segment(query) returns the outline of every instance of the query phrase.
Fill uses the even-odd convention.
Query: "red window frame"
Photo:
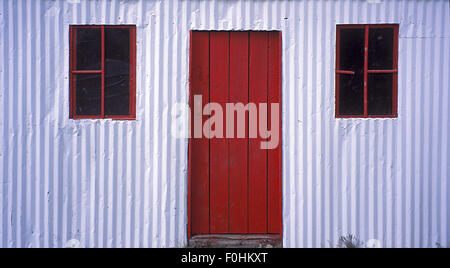
[[[125,120],[136,120],[136,25],[70,25],[69,29],[70,57],[70,106],[70,113],[69,117],[72,119],[102,119]],[[104,110],[105,61],[105,60],[105,28],[115,28],[130,29],[130,53],[129,96],[129,115],[105,115]],[[101,70],[77,70],[76,65],[76,52],[77,54],[76,45],[76,30],[82,28],[101,29]],[[101,74],[101,115],[76,115],[76,74]]]
[[[337,25],[336,30],[336,55],[335,78],[335,87],[336,91],[335,98],[335,118],[396,118],[398,115],[397,107],[398,91],[398,42],[399,24],[351,24],[349,25]],[[364,29],[365,31],[364,67],[364,114],[358,115],[341,115],[339,112],[339,76],[342,74],[355,74],[354,71],[344,70],[339,70],[340,58],[340,29]],[[377,74],[385,73],[393,73],[393,79],[392,114],[388,115],[368,115],[368,74]],[[370,29],[374,29],[376,28],[388,28],[393,29],[394,36],[393,45],[393,65],[391,69],[379,70],[368,70],[369,39],[369,33]]]

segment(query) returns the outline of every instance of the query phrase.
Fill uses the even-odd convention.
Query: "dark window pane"
[[[339,55],[339,69],[341,70],[354,71],[359,74],[362,74],[364,71],[364,57],[365,35],[365,29],[344,29],[340,29]]]
[[[364,76],[359,74],[357,75],[349,75],[339,74],[339,115],[364,115]]]
[[[84,28],[80,28],[76,30],[76,66],[77,70],[101,70],[101,29]]]
[[[393,93],[393,74],[369,74],[368,79],[368,115],[392,115]]]
[[[389,70],[393,68],[393,40],[394,33],[392,28],[372,28],[369,32],[369,58],[368,60],[369,70]]]
[[[105,30],[105,111],[105,115],[129,115],[130,66],[130,33],[129,29],[107,28]]]
[[[76,115],[101,115],[101,74],[77,74],[76,77]]]

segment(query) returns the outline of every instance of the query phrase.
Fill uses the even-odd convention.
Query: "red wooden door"
[[[237,115],[226,109],[226,103],[255,103],[258,108],[261,103],[267,103],[269,109],[257,111],[267,113],[268,129],[271,129],[271,103],[279,103],[281,108],[281,32],[259,32],[192,31],[190,46],[190,80],[191,136],[189,142],[189,236],[203,234],[282,234],[281,159],[281,116],[279,116],[278,132],[280,139],[277,147],[269,150],[261,148],[261,142],[268,140],[258,134],[255,139],[249,132],[249,113],[245,113],[245,137],[238,137],[238,126],[234,127],[233,139],[227,136],[225,124],[232,114],[236,123]],[[208,126],[210,116],[200,114],[207,103],[216,103],[223,107],[222,121],[224,122],[223,137],[207,138],[203,128],[203,134],[198,128],[207,124],[206,130]],[[194,96],[201,95],[202,105],[194,104]],[[201,118],[195,122],[194,117]]]

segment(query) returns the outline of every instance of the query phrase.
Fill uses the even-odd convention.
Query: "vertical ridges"
[[[189,30],[281,30],[283,39],[282,64],[283,245],[287,247],[320,247],[335,244],[339,235],[354,234],[362,240],[379,239],[383,246],[393,247],[444,246],[448,244],[450,213],[449,119],[449,87],[450,44],[449,5],[448,0],[426,1],[383,1],[379,4],[371,4],[366,1],[276,1],[260,4],[256,1],[83,1],[73,4],[68,1],[51,1],[1,0],[0,5],[0,207],[0,247],[65,247],[70,239],[80,240],[82,247],[180,247],[185,245],[187,234],[187,139],[173,139],[170,133],[171,109],[176,102],[188,103]],[[69,24],[137,24],[137,84],[136,121],[115,121],[69,120],[68,41]],[[342,23],[400,23],[398,119],[334,119],[335,25]]]

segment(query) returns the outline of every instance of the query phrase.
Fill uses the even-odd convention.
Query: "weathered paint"
[[[283,203],[283,245],[287,247],[321,247],[336,242],[338,235],[354,234],[362,240],[378,239],[384,247],[409,247],[432,246],[437,242],[445,246],[450,242],[449,125],[450,5],[448,0],[430,0],[356,1],[118,1],[54,1],[0,0],[0,7],[0,202],[0,247],[61,247],[79,240],[82,247],[161,247],[184,246],[187,240],[187,140],[173,139],[170,134],[171,109],[176,102],[188,103],[189,30],[278,30],[282,32]],[[137,84],[136,121],[69,120],[69,24],[137,24]],[[334,119],[334,102],[335,25],[345,23],[399,23],[399,54],[398,119]]]

